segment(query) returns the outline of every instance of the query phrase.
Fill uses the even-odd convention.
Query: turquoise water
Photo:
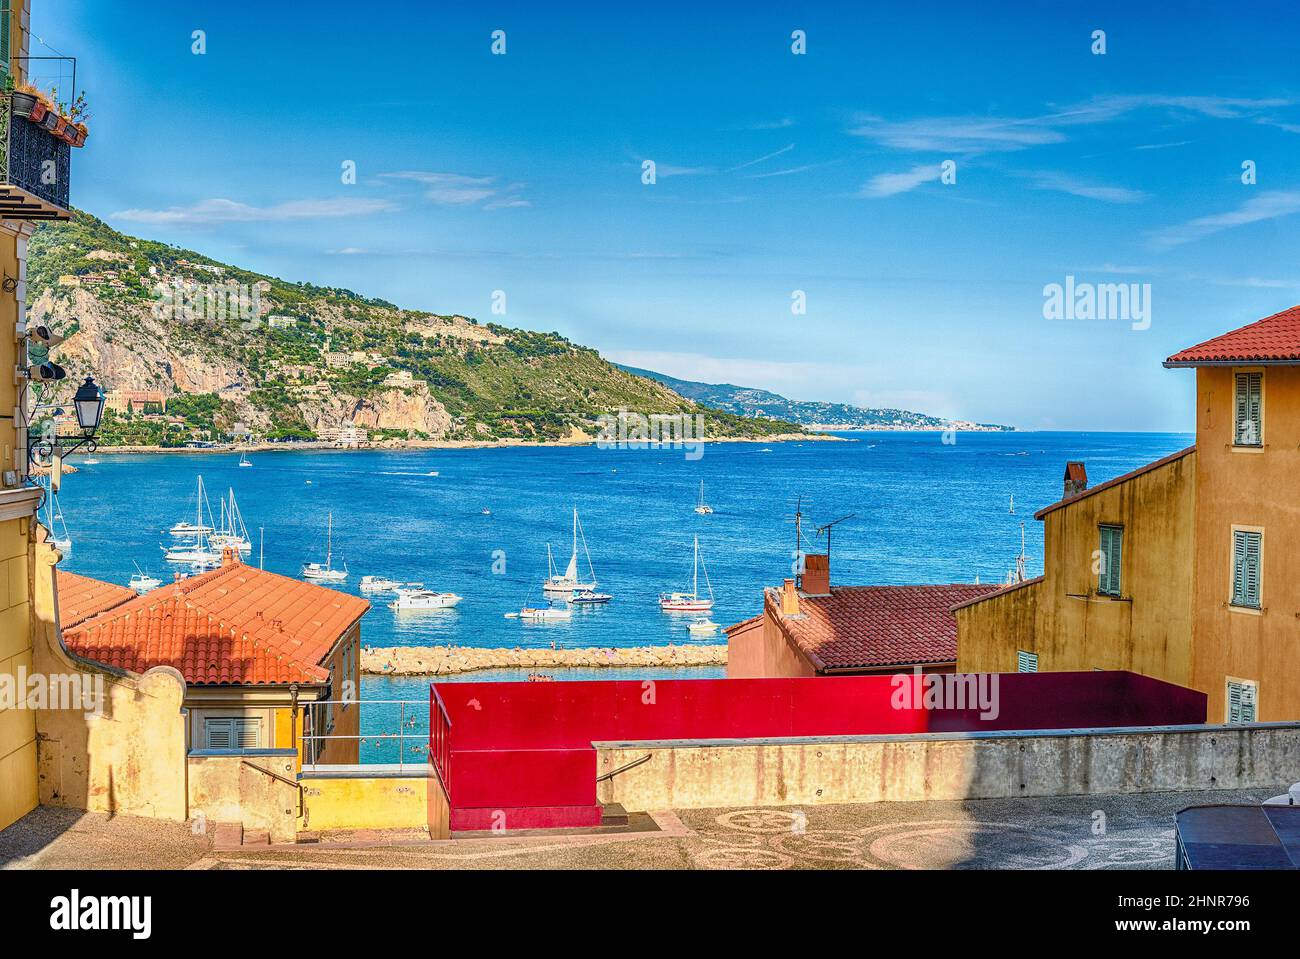
[[[790,572],[796,500],[802,495],[806,547],[824,549],[815,526],[851,513],[833,532],[832,579],[838,583],[1000,582],[1014,562],[1025,522],[1030,576],[1041,571],[1041,528],[1032,511],[1059,498],[1065,460],[1083,459],[1095,484],[1190,444],[1186,434],[961,433],[954,445],[943,445],[939,433],[863,433],[845,442],[711,444],[697,462],[670,450],[610,450],[587,447],[370,452],[277,452],[252,455],[253,469],[237,469],[237,454],[110,455],[64,479],[61,502],[73,542],[67,569],[125,585],[137,564],[163,579],[171,574],[159,548],[173,522],[192,517],[196,476],[202,473],[213,501],[233,486],[255,545],[249,563],[259,562],[259,528],[265,528],[265,568],[294,577],[305,560],[323,560],[327,512],[334,513],[335,560],[344,559],[352,576],[341,588],[355,593],[361,574],[381,574],[465,596],[453,610],[396,613],[377,595],[361,629],[363,645],[576,646],[716,642],[721,636],[693,639],[685,627],[692,617],[664,615],[656,605],[661,590],[689,588],[693,536],[697,534],[717,602],[711,618],[726,625],[759,612],[761,586],[777,584]],[[549,541],[562,565],[570,548],[570,509],[578,507],[600,586],[616,598],[607,606],[578,609],[569,622],[524,623],[502,615],[539,599]],[[715,513],[703,517],[693,512],[700,479]]]

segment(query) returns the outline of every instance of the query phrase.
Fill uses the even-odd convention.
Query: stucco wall
[[[778,625],[766,613],[760,619],[728,634],[727,678],[775,678],[812,676],[816,674],[812,666],[792,648]]]
[[[1129,670],[1183,685],[1191,685],[1193,555],[1196,534],[1197,456],[1195,452],[1051,512],[1045,515],[1044,582],[958,610],[960,671],[1015,671],[1017,649],[1038,653],[1040,671],[1104,669]],[[1096,561],[1101,523],[1124,526],[1120,598],[1099,595]],[[1032,613],[1032,636],[1027,624]]]
[[[17,686],[20,677],[33,672],[33,662],[28,579],[29,519],[14,518],[0,521],[0,679],[17,694],[24,691]],[[38,800],[37,774],[36,711],[16,704],[7,709],[0,705],[0,810],[0,830],[35,808]]]
[[[303,807],[302,829],[314,831],[357,829],[421,829],[428,825],[428,789],[432,772],[428,765],[407,765],[401,770],[384,766],[359,766],[307,769],[302,773]]]
[[[1036,796],[1091,795],[1183,790],[1252,788],[1293,780],[1300,774],[1300,724],[1281,724],[1273,726],[1200,726],[1037,733],[929,734],[895,737],[846,737],[702,743],[597,743],[599,774],[617,769],[650,754],[651,759],[597,785],[600,802],[618,802],[630,810],[767,805],[801,805]]]
[[[72,656],[64,647],[56,624],[55,565],[60,555],[46,542],[46,531],[38,525],[33,586],[34,669],[49,676],[74,677],[80,682],[103,683],[103,714],[93,716],[80,709],[42,709],[36,716],[40,803],[98,811],[180,820],[187,819],[185,717],[182,708],[186,687],[180,673],[169,667],[157,667],[142,675],[113,670]]]
[[[191,816],[203,818],[209,827],[218,823],[240,823],[246,831],[267,831],[272,842],[292,842],[296,836],[299,801],[298,787],[266,774],[265,769],[289,780],[296,776],[297,756],[293,750],[263,750],[239,754],[211,754],[200,752],[188,756],[189,801]]]
[[[1192,685],[1208,693],[1210,718],[1225,719],[1225,690],[1227,678],[1258,682],[1258,720],[1300,720],[1300,549],[1300,455],[1300,367],[1269,366],[1263,372],[1263,448],[1254,449],[1233,448],[1235,368],[1204,367],[1197,370],[1197,481],[1199,504],[1197,520],[1195,638]],[[1232,531],[1234,525],[1263,529],[1261,611],[1247,611],[1230,607]]]

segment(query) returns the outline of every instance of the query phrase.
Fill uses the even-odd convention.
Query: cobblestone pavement
[[[377,834],[347,837],[325,836],[320,844],[289,847],[252,847],[215,852],[208,837],[193,835],[187,825],[40,808],[0,834],[0,868],[204,868],[227,869],[304,868],[526,869],[531,868],[653,869],[894,869],[899,868],[1168,869],[1173,863],[1172,814],[1182,807],[1207,803],[1253,803],[1286,791],[1280,786],[1258,790],[1169,793],[1118,796],[673,811],[633,817],[629,826],[592,833],[541,833],[464,837],[438,842]]]

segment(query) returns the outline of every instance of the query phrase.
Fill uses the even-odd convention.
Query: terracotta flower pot
[[[48,106],[44,101],[37,97],[28,118],[32,122],[43,125],[45,119],[49,113]]]
[[[89,131],[83,126],[74,126],[69,128],[70,142],[73,147],[80,147],[84,145]]]
[[[57,113],[47,108],[47,111],[42,118],[41,122],[44,127],[52,133],[55,131],[61,118]]]

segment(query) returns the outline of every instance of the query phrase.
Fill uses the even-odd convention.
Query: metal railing
[[[315,765],[330,741],[355,741],[358,748],[357,762],[363,765],[388,763],[402,768],[407,765],[428,765],[430,761],[430,733],[420,719],[428,715],[429,704],[422,700],[321,700],[301,702],[298,707],[312,717],[312,724],[321,722],[331,709],[361,709],[373,712],[374,707],[398,706],[396,731],[360,732],[353,734],[342,734],[305,729],[301,737],[304,747],[304,765]],[[362,762],[361,749],[372,744],[380,746],[379,758],[373,763]],[[396,747],[396,755],[390,759],[384,755],[390,744]]]

